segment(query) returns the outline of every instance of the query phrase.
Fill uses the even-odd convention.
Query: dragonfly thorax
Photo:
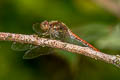
[[[49,21],[50,28],[57,31],[62,32],[63,31],[67,31],[68,30],[67,26],[63,23],[59,21],[51,21],[50,23]]]
[[[51,37],[55,39],[60,39],[65,37],[65,35],[68,31],[68,29],[65,24],[59,21],[53,21],[49,22],[50,29],[49,30],[50,37]]]

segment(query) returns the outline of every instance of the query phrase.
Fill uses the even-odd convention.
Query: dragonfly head
[[[47,21],[43,21],[41,24],[41,29],[44,31],[48,31],[50,27],[49,24],[49,22]]]

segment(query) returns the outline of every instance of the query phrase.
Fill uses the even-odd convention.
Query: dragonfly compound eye
[[[41,29],[45,31],[47,31],[49,28],[49,22],[47,21],[45,21],[41,23]]]

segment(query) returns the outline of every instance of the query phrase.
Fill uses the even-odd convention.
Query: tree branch
[[[28,35],[18,34],[8,33],[0,32],[0,40],[7,41],[13,41],[21,43],[25,43],[37,45],[42,46],[46,46],[54,48],[58,48],[64,50],[78,54],[80,54],[93,58],[97,60],[101,60],[106,62],[109,63],[113,64],[119,67],[120,67],[120,56],[118,55],[111,55],[100,52],[95,51],[87,47],[84,47],[80,46],[67,43],[56,40],[47,39],[45,38],[41,38],[36,35]]]

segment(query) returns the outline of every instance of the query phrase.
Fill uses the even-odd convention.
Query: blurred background
[[[76,34],[93,45],[101,51],[108,54],[120,54],[120,22],[119,24],[120,18],[120,0],[0,0],[0,32],[8,32],[15,33],[28,34],[32,34],[36,33],[32,30],[32,24],[46,20],[50,21],[53,20],[58,20],[63,22]],[[54,54],[47,55],[45,56],[41,56],[35,59],[27,60],[22,58],[24,54],[24,51],[15,51],[11,50],[11,46],[12,42],[10,42],[0,41],[0,80],[109,80],[120,80],[120,69],[116,67],[115,66],[101,61],[97,61],[88,57],[81,55],[73,54],[69,52],[56,49]]]

